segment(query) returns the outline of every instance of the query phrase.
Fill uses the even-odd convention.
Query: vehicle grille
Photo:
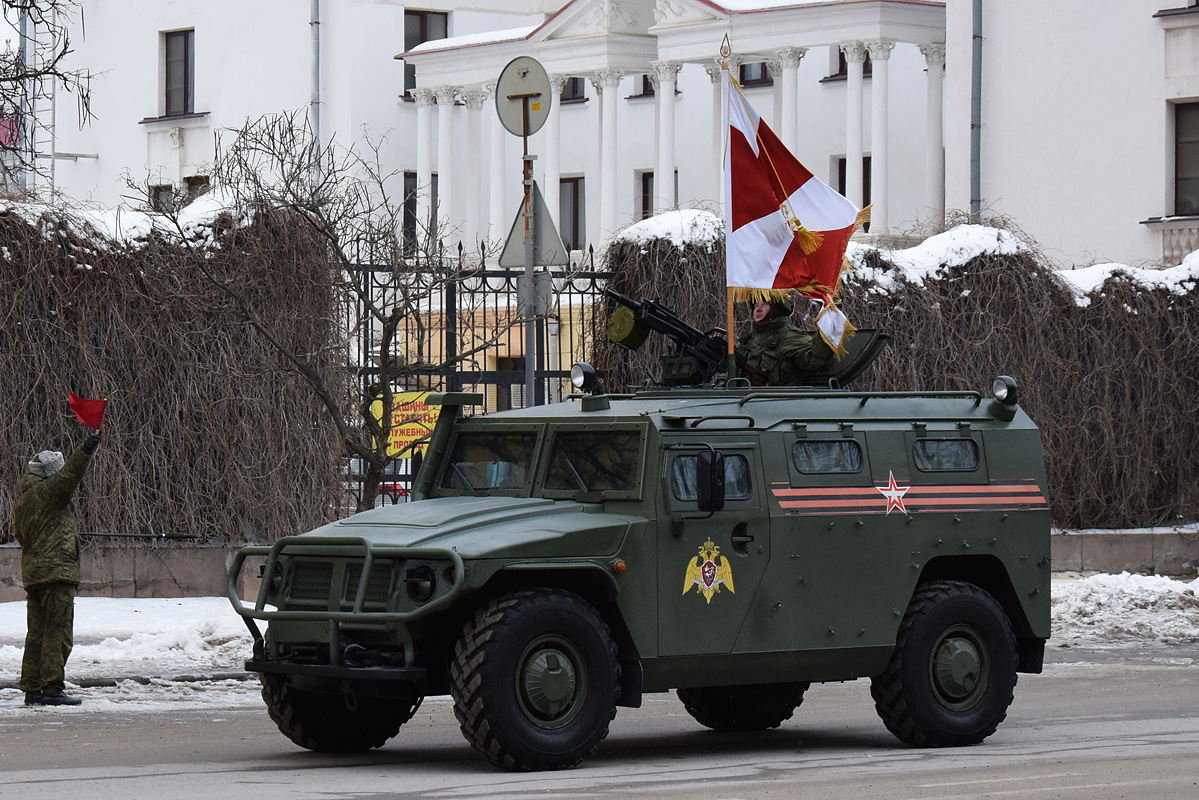
[[[333,564],[328,561],[318,561],[302,559],[297,559],[294,564],[291,578],[290,597],[297,600],[325,601],[329,598],[333,571]]]
[[[386,603],[390,594],[393,565],[391,561],[380,561],[373,564],[367,583],[364,603]],[[356,601],[358,588],[362,572],[362,563],[346,565],[345,600],[352,603]]]

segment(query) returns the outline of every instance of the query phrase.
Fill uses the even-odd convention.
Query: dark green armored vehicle
[[[1000,377],[993,399],[974,392],[881,393],[812,388],[671,388],[621,396],[596,394],[559,404],[466,418],[460,409],[479,397],[447,393],[410,503],[364,512],[313,531],[240,552],[230,572],[229,595],[256,639],[248,669],[260,673],[268,710],[282,732],[303,748],[355,752],[379,746],[398,733],[426,696],[450,694],[463,733],[479,753],[500,768],[536,770],[569,767],[595,752],[619,706],[639,707],[644,693],[674,691],[697,722],[722,731],[771,729],[791,717],[811,683],[868,678],[883,723],[903,742],[920,747],[976,744],[991,734],[1007,714],[1018,672],[1039,672],[1050,627],[1050,513],[1038,430],[1017,404],[1015,382]],[[248,557],[265,558],[261,590],[254,604],[239,601],[234,588]]]

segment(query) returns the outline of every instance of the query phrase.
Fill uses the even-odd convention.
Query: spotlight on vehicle
[[[405,581],[409,598],[416,604],[423,604],[433,597],[436,585],[436,580],[433,570],[427,565],[422,565],[415,568],[406,570]]]
[[[1016,405],[1018,401],[1018,386],[1013,378],[1006,376],[998,376],[993,383],[993,392],[995,400],[1005,405]]]
[[[571,366],[570,376],[572,385],[577,389],[593,393],[598,391],[602,391],[598,374],[593,366],[585,362],[577,362]]]

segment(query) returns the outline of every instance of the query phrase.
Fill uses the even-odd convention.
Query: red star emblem
[[[887,500],[886,514],[889,515],[891,511],[897,509],[904,514],[908,513],[903,502],[903,497],[911,487],[898,487],[892,471],[889,471],[889,480],[887,486],[883,487],[875,487]]]

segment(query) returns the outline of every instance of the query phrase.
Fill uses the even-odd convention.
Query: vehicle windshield
[[[537,432],[501,432],[475,431],[458,434],[442,480],[442,488],[469,491],[481,491],[495,489],[520,491],[528,489],[531,479],[531,467],[537,440]]]
[[[637,430],[622,431],[560,432],[554,438],[544,488],[549,491],[603,492],[608,491],[635,491],[638,485],[641,456],[641,432]]]

